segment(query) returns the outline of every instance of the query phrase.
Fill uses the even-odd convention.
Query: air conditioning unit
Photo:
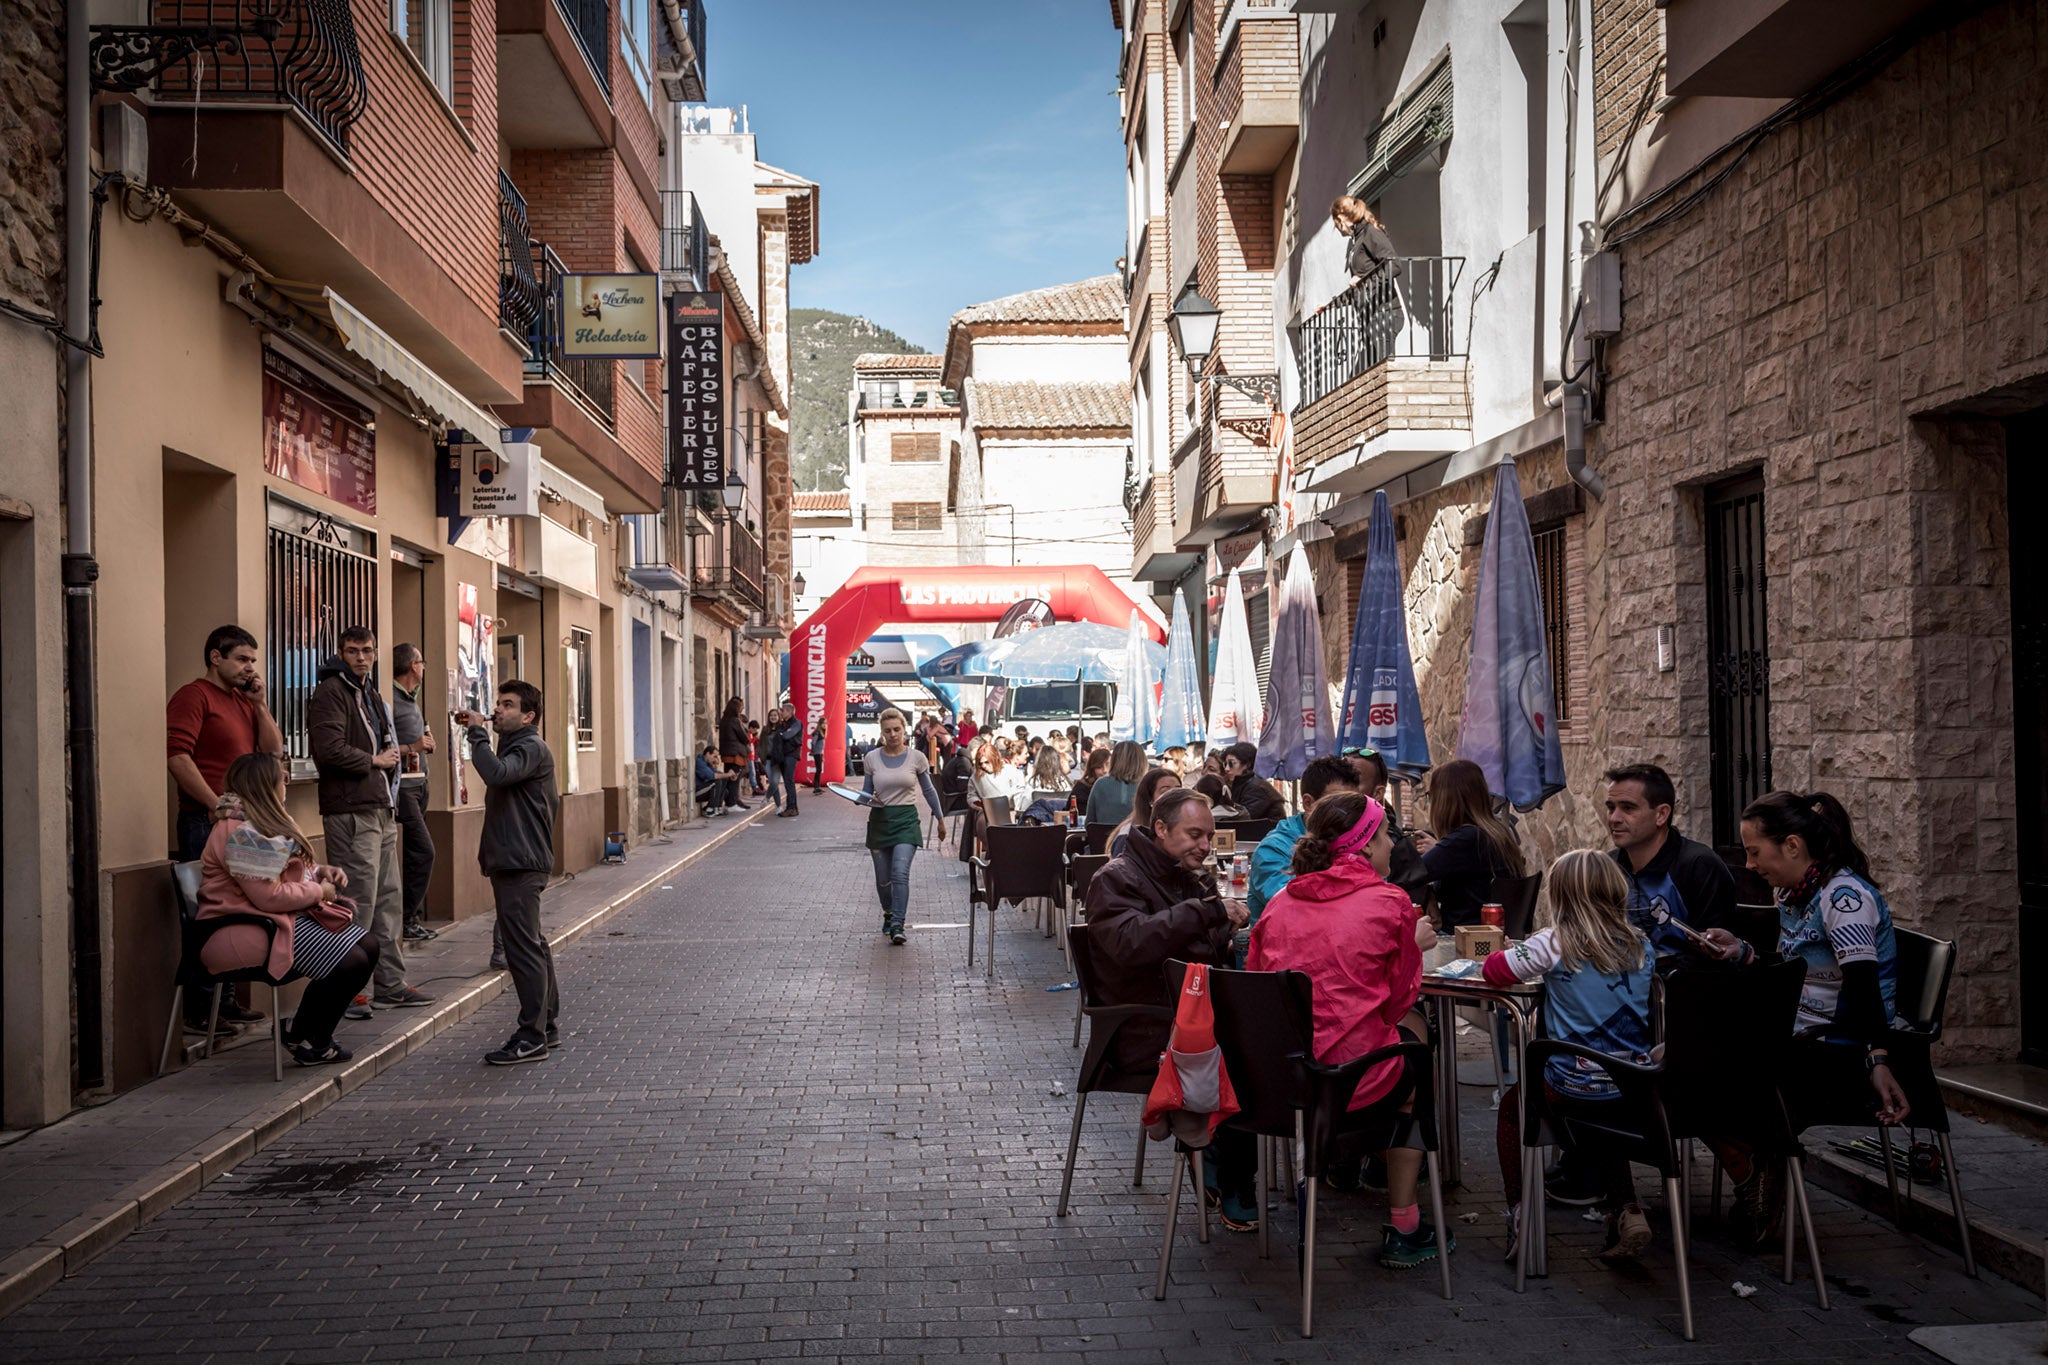
[[[749,612],[748,621],[741,631],[744,638],[755,640],[768,640],[779,638],[782,633],[778,627],[765,621],[763,612]]]

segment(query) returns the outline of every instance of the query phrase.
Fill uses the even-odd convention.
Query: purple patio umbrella
[[[1513,461],[1501,463],[1482,549],[1467,688],[1458,754],[1485,770],[1490,790],[1520,811],[1533,810],[1564,787],[1566,781],[1545,641],[1544,618],[1532,536]]]

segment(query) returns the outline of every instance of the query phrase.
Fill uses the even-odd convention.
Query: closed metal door
[[[2037,1065],[2048,1065],[2048,594],[2040,590],[2048,559],[2038,523],[2023,514],[2036,512],[2048,490],[2041,463],[2042,450],[2048,447],[2048,419],[2038,415],[2009,425],[2007,486],[2014,684],[2015,797],[2018,868],[2017,940],[2019,945],[2021,1057]]]
[[[1706,519],[1708,681],[1713,845],[1740,867],[1740,813],[1748,803],[1772,788],[1769,718],[1769,657],[1764,525],[1764,483],[1761,475],[1751,475],[1716,486],[1707,492]]]

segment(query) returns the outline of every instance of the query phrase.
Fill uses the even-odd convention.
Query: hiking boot
[[[543,1060],[548,1056],[549,1049],[545,1042],[536,1044],[515,1037],[500,1048],[486,1054],[484,1059],[487,1064],[495,1066],[508,1066]]]
[[[1603,1261],[1613,1263],[1636,1259],[1651,1245],[1652,1231],[1645,1212],[1640,1205],[1631,1203],[1609,1218],[1607,1244],[1598,1254]]]
[[[409,985],[402,985],[396,992],[380,993],[373,998],[373,1006],[381,1009],[424,1006],[434,1003],[433,997]]]
[[[344,1017],[353,1020],[366,1020],[373,1017],[373,1012],[369,998],[366,994],[359,994],[354,997],[344,1012]]]
[[[1389,1268],[1404,1269],[1415,1268],[1435,1259],[1440,1254],[1436,1230],[1428,1222],[1422,1222],[1413,1233],[1400,1233],[1391,1224],[1383,1225],[1383,1244],[1377,1258],[1380,1264]],[[1455,1239],[1451,1238],[1448,1243],[1449,1249],[1455,1250]]]
[[[1733,1184],[1728,1224],[1736,1241],[1741,1246],[1765,1247],[1775,1243],[1782,1231],[1783,1201],[1779,1167],[1773,1159],[1758,1158],[1754,1162],[1749,1178]]]
[[[1220,1220],[1224,1227],[1236,1232],[1248,1233],[1257,1231],[1259,1227],[1260,1211],[1254,1201],[1241,1198],[1234,1193],[1222,1196],[1220,1203]]]

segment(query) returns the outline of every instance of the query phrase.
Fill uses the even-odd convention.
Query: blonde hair
[[[1331,206],[1330,215],[1333,221],[1344,227],[1354,227],[1361,223],[1376,227],[1382,226],[1367,204],[1363,200],[1351,195],[1337,197]]]
[[[1190,752],[1184,746],[1173,746],[1166,749],[1161,756],[1162,764],[1172,769],[1176,774],[1184,779]]]
[[[890,707],[881,711],[876,718],[878,726],[892,718],[905,725],[907,731],[909,727],[907,719],[901,709]]]
[[[282,761],[270,752],[256,751],[238,757],[229,765],[223,780],[224,789],[239,798],[243,821],[267,838],[289,838],[296,843],[298,856],[309,861],[314,857],[310,841],[287,811],[277,795],[278,789],[287,779]]]
[[[1630,884],[1612,857],[1594,850],[1575,850],[1561,855],[1549,869],[1549,887],[1553,918],[1553,936],[1561,965],[1568,968],[1588,967],[1602,973],[1620,974],[1642,968],[1648,955],[1647,939],[1626,919]]]

